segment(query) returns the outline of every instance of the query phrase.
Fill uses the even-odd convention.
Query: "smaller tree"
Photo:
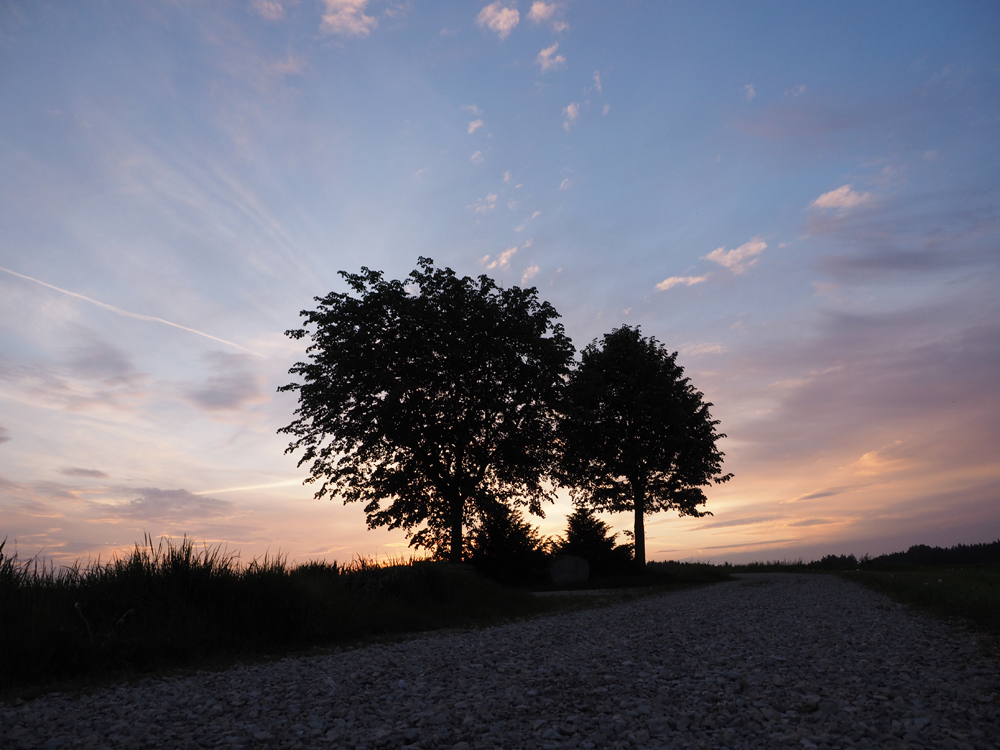
[[[546,569],[548,541],[540,536],[538,530],[525,520],[521,511],[500,503],[493,503],[480,517],[479,522],[470,535],[470,549],[468,559],[478,572],[503,584],[530,584],[542,578]]]
[[[610,527],[595,515],[592,509],[579,505],[567,518],[567,528],[566,537],[557,545],[560,553],[578,556],[587,560],[594,575],[610,575],[619,573],[628,568],[632,560],[632,544],[616,545],[618,533],[612,533]]]
[[[712,515],[698,508],[707,502],[702,487],[727,481],[733,475],[721,473],[723,455],[715,445],[725,435],[715,432],[718,421],[712,419],[702,393],[694,389],[676,361],[676,352],[671,354],[654,338],[643,338],[638,328],[623,326],[604,336],[601,345],[595,340],[582,351],[581,362],[571,374],[565,392],[559,429],[561,451],[559,481],[570,488],[575,501],[595,509],[634,514],[635,564],[640,568],[645,566],[644,516],[660,511],[675,510],[682,516]]]

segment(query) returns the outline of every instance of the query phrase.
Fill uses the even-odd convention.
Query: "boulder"
[[[563,555],[556,558],[550,570],[551,581],[558,585],[581,583],[588,580],[590,571],[589,564],[586,559],[571,555]]]

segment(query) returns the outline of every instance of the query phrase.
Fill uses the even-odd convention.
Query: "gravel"
[[[802,748],[1000,748],[1000,667],[979,652],[976,635],[912,611],[860,586],[832,576],[753,573],[732,582],[626,602],[607,607],[475,630],[437,632],[397,643],[188,676],[148,680],[79,697],[54,694],[18,706],[0,705],[0,748],[293,748],[591,748],[595,747]]]

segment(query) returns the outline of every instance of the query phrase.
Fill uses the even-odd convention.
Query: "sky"
[[[23,559],[39,555],[58,564],[109,558],[149,535],[221,546],[245,559],[283,553],[291,562],[413,555],[403,531],[367,530],[361,507],[314,498],[278,429],[292,421],[296,394],[277,392],[306,345],[284,336],[318,295],[347,290],[338,272],[370,267],[403,279],[424,255],[462,275],[488,274],[507,286],[531,285],[556,308],[577,349],[625,323],[664,343],[712,405],[731,482],[707,489],[709,518],[659,514],[647,520],[647,559],[740,561],[890,552],[911,546],[990,542],[1000,535],[1000,6],[992,2],[513,2],[342,0],[139,0],[135,2],[10,0],[0,3],[0,538]],[[563,534],[570,501],[564,492],[536,523],[544,535]],[[617,531],[631,528],[627,514],[605,517]]]

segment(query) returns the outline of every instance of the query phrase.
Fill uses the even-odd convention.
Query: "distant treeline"
[[[918,565],[959,565],[1000,564],[1000,539],[994,542],[968,545],[959,544],[949,548],[933,547],[926,545],[914,545],[904,552],[889,553],[872,558],[866,555],[859,560],[853,555],[829,555],[808,564],[809,568],[825,570],[849,570],[858,568],[876,570]]]

